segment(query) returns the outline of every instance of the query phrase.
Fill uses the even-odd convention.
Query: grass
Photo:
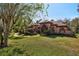
[[[78,55],[79,57],[79,36],[77,33],[77,38],[68,37],[62,36],[58,36],[52,35],[54,36],[47,36],[49,37],[45,36],[36,35],[32,36],[25,36],[13,37],[11,38],[10,36],[9,41],[9,43],[8,41],[9,45],[9,46],[5,48],[0,49],[0,55],[3,56],[75,56],[73,55],[77,56]]]

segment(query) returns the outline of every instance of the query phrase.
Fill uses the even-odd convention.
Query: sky
[[[79,4],[75,3],[51,3],[50,2],[49,7],[47,10],[48,14],[48,18],[56,20],[67,18],[67,19],[71,19],[75,17],[78,17],[79,15],[79,13],[77,11],[77,5]]]

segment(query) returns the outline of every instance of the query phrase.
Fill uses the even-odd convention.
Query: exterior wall
[[[57,27],[56,32],[58,35],[60,28],[60,27]]]
[[[41,23],[38,25],[31,26],[33,27],[31,28],[38,32],[42,32],[44,30],[51,30],[49,31],[53,34],[70,34],[71,36],[72,32],[72,31],[69,30],[67,26],[62,26],[64,25],[60,26],[56,24],[50,23]]]

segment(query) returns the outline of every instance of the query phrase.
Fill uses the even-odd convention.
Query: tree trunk
[[[7,47],[8,46],[7,42],[8,44],[8,35],[5,31],[4,33],[4,47]]]
[[[3,47],[4,45],[4,40],[2,34],[0,34],[1,42],[0,43],[0,47]]]
[[[7,42],[8,44],[8,27],[6,23],[4,23],[3,26],[3,37],[4,43],[4,47],[7,47],[8,46]]]

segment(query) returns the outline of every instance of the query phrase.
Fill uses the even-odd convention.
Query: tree
[[[77,28],[79,27],[79,18],[78,17],[74,17],[76,18],[72,19],[71,24],[71,26],[74,32],[77,32]]]
[[[71,28],[70,24],[71,25],[70,23],[70,19],[65,18],[63,21],[65,23],[66,23],[69,28]]]
[[[2,25],[1,25],[3,30],[1,34],[2,39],[1,37],[2,42],[1,40],[1,46],[3,47],[7,47],[8,45],[8,37],[12,29],[14,29],[16,25],[16,23],[20,23],[17,21],[20,21],[21,23],[26,22],[27,23],[31,22],[32,19],[35,18],[37,12],[39,11],[43,11],[44,7],[44,4],[37,4],[39,3],[33,4],[32,3],[28,4],[29,3],[25,4],[13,3],[1,3],[0,6],[0,19],[2,23]],[[23,22],[21,22],[21,21],[22,21]]]

